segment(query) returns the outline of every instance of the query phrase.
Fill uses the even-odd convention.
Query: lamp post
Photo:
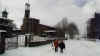
[[[29,40],[31,34],[27,33],[29,34],[25,34],[25,46],[28,46]]]

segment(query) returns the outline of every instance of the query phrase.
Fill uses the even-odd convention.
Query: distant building
[[[96,38],[99,38],[100,40],[100,13],[95,13],[96,20],[95,18],[96,26]]]
[[[52,27],[46,25],[40,24],[40,20],[35,18],[30,18],[30,5],[31,4],[27,3],[25,5],[25,13],[22,26],[21,27],[22,32],[27,33],[29,33],[37,35],[46,30],[56,30],[54,29],[56,28]]]
[[[94,18],[92,18],[88,21],[87,32],[87,37],[90,38],[95,39],[96,37],[96,36],[97,30],[96,32],[97,28],[97,18],[99,22],[100,14],[96,13],[95,12]],[[98,25],[100,25],[99,23]],[[100,29],[99,28],[99,30],[100,30]]]

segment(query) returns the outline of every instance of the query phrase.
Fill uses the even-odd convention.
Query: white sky
[[[86,32],[86,22],[89,18],[93,17],[93,13],[95,12],[95,7],[97,7],[99,7],[96,5],[99,5],[100,1],[98,3],[98,0],[97,1],[95,0],[30,0],[31,8],[31,13],[30,15],[31,17],[40,19],[40,23],[47,25],[53,26],[54,25],[58,23],[63,17],[67,17],[69,22],[75,22],[77,25],[79,29],[82,34]],[[19,28],[21,26],[24,15],[25,6],[25,2],[27,2],[27,0],[1,0],[2,8],[7,8],[9,13],[9,18],[15,21],[13,22],[16,23]],[[97,2],[95,5],[95,1]],[[99,12],[99,9],[97,8],[98,10]]]

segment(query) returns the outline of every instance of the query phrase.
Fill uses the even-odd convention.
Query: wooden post
[[[27,42],[27,36],[25,36],[25,48],[27,45],[28,40]]]
[[[17,47],[19,47],[18,42],[18,33],[17,36]]]

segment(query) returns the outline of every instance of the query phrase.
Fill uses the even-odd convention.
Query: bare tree
[[[67,30],[68,28],[67,33],[69,34],[71,39],[73,39],[75,35],[79,34],[79,31],[75,23],[71,23],[69,24]]]
[[[67,32],[68,21],[67,23],[67,18],[65,17],[58,23],[57,23],[55,27],[56,27],[57,31],[57,35],[61,37],[63,36],[64,38],[65,34],[66,30]]]
[[[75,23],[71,23],[69,24],[66,17],[61,20],[63,21],[60,21],[57,25],[56,23],[56,28],[58,32],[58,35],[62,35],[65,36],[65,34],[70,36],[71,39],[75,38],[74,37],[74,35],[79,34],[79,31]]]

